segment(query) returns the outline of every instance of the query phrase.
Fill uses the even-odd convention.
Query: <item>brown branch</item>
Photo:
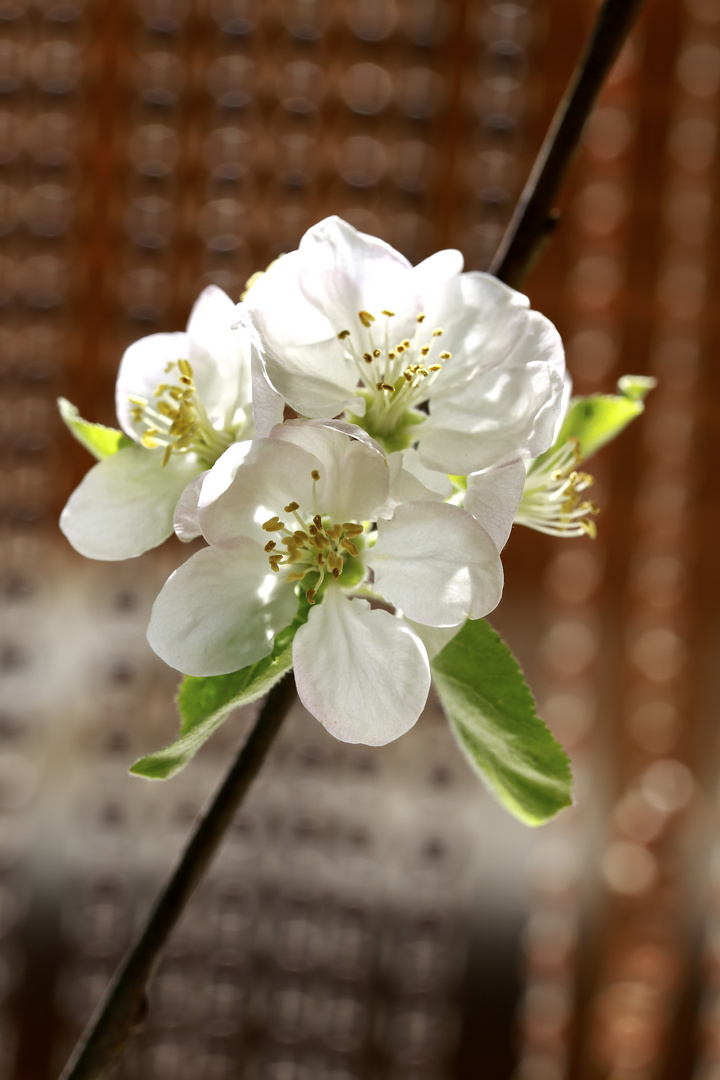
[[[507,284],[518,286],[548,239],[558,220],[557,211],[553,217],[552,205],[579,141],[583,128],[604,80],[641,10],[646,0],[604,0],[582,54],[551,124],[510,222],[489,271]]]
[[[205,814],[198,824],[172,876],[160,895],[139,939],[116,974],[107,992],[61,1076],[61,1080],[99,1080],[107,1075],[119,1061],[132,1037],[140,1030],[147,1014],[146,987],[166,942],[213,858],[235,813],[258,772],[287,713],[296,699],[295,681],[290,675],[272,688],[252,729]]]

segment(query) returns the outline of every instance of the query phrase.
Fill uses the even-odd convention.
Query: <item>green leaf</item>
[[[83,419],[74,405],[65,398],[58,398],[57,402],[62,420],[76,439],[97,459],[101,460],[114,454],[119,450],[127,446],[134,445],[132,440],[120,430],[89,422]]]
[[[434,685],[453,732],[470,765],[506,809],[525,824],[536,826],[545,822],[572,803],[572,778],[567,755],[537,714],[531,692],[513,655],[497,633],[483,620],[469,620],[460,632],[431,662]]]
[[[569,410],[554,447],[562,446],[570,437],[578,440],[582,460],[586,460],[602,447],[619,435],[627,425],[644,411],[644,397],[656,384],[656,380],[649,377],[626,375],[619,380],[618,387],[622,392],[618,395],[607,395],[597,394],[571,401]]]
[[[185,676],[180,685],[177,698],[181,719],[179,737],[169,746],[141,758],[132,765],[129,772],[148,779],[161,780],[169,778],[183,769],[206,741],[225,721],[233,710],[253,702],[267,693],[292,667],[292,644],[296,631],[307,621],[309,606],[303,597],[294,621],[275,637],[272,653],[258,662],[231,674],[207,677]]]

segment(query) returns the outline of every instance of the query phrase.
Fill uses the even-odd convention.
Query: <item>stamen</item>
[[[351,541],[345,538],[340,540],[341,545],[352,557],[357,557],[358,553],[358,549],[355,544]]]
[[[443,329],[441,328],[435,328],[432,332],[432,336],[434,337],[438,337],[442,335],[443,333]]]
[[[270,540],[264,547],[264,551],[267,553],[271,551],[276,547],[276,543],[274,540]]]
[[[367,352],[363,354],[363,360],[367,363],[372,363],[373,359],[373,357],[371,353]]]
[[[285,524],[280,520],[278,516],[273,516],[264,523],[262,525],[263,530],[268,532],[279,531],[285,528]]]
[[[448,351],[444,351],[440,353],[440,359],[445,360],[446,360],[450,359],[452,354]]]
[[[287,513],[291,513],[299,509],[299,503],[293,501],[284,507],[284,511]]]
[[[381,314],[389,318],[395,317],[395,312],[385,309],[381,310]]]
[[[391,393],[395,393],[395,387],[383,382],[379,382],[376,384],[378,390],[382,390]]]
[[[307,590],[306,595],[307,600],[310,605],[314,605],[315,601],[316,590],[312,588]]]
[[[364,327],[370,329],[371,324],[375,322],[375,317],[370,313],[366,311],[361,311],[357,314],[359,318]]]
[[[425,320],[426,316],[424,313],[421,313],[416,316],[416,320],[418,324],[420,324]]]
[[[345,339],[350,336],[350,330],[345,329],[338,333],[337,337],[341,341]]]
[[[320,474],[318,470],[315,469],[311,471],[311,476],[314,481],[319,481],[320,479]]]

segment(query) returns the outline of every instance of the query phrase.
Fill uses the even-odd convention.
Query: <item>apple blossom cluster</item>
[[[200,294],[184,333],[154,334],[131,345],[122,357],[115,394],[121,435],[104,451],[84,420],[70,418],[68,424],[101,458],[70,497],[60,524],[75,549],[91,558],[111,560],[138,556],[172,535],[202,544],[170,577],[154,603],[147,637],[158,655],[186,675],[208,677],[237,672],[269,656],[278,634],[304,612],[291,648],[298,693],[306,708],[338,739],[381,746],[413,726],[430,691],[430,661],[467,621],[488,615],[500,600],[503,583],[501,553],[514,521],[559,536],[592,535],[594,506],[582,496],[591,479],[579,470],[580,443],[571,437],[555,444],[570,402],[562,345],[556,329],[517,292],[485,273],[465,271],[458,251],[441,251],[414,267],[391,247],[333,216],[308,231],[297,248],[257,276],[238,306],[213,285]]]

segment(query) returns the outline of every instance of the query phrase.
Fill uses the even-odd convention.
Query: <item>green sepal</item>
[[[119,430],[84,420],[80,415],[77,408],[69,401],[62,397],[57,399],[60,416],[74,437],[98,460],[102,460],[114,454],[124,447],[134,445],[133,440]]]
[[[307,620],[310,607],[303,595],[294,621],[276,636],[271,654],[257,662],[231,674],[206,677],[185,676],[179,686],[177,701],[181,719],[180,733],[177,739],[167,747],[142,757],[131,766],[130,773],[157,781],[167,779],[181,771],[209,738],[225,721],[233,710],[253,702],[267,693],[292,667],[292,642],[297,631]]]
[[[650,377],[627,375],[618,380],[618,389],[622,392],[617,395],[596,394],[572,400],[553,450],[562,445],[572,437],[578,441],[581,459],[585,461],[605,445],[618,436],[627,425],[644,411],[644,398],[657,382]]]
[[[444,711],[459,745],[471,767],[505,808],[523,823],[533,826],[543,824],[572,803],[572,778],[568,756],[537,714],[533,697],[516,660],[499,635],[483,620],[468,620],[462,629],[431,662],[433,682]]]

